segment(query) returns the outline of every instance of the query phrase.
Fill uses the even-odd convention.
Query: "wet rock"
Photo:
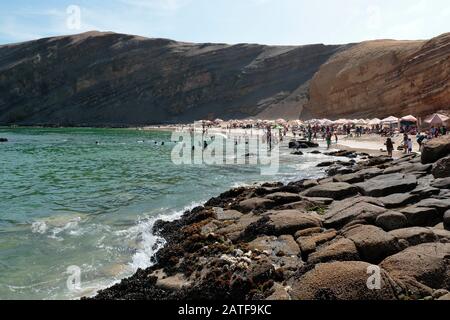
[[[399,279],[414,280],[430,288],[435,289],[447,288],[450,282],[450,264],[448,260],[450,253],[450,243],[427,243],[409,248],[397,254],[387,258],[379,265],[389,272],[392,277]]]
[[[393,236],[398,239],[405,240],[409,246],[416,246],[420,244],[426,243],[430,243],[438,241],[438,238],[432,230],[428,228],[418,227],[413,227],[409,228],[401,229],[388,232]]]
[[[435,178],[445,178],[450,177],[450,156],[441,159],[434,164],[432,169],[432,173]]]
[[[320,263],[324,263],[334,261],[356,261],[360,260],[360,258],[356,247],[353,241],[345,238],[339,238],[321,247],[315,252],[311,254],[308,258],[308,263],[315,264]]]
[[[274,256],[286,256],[298,256],[300,253],[300,249],[298,245],[294,239],[291,235],[284,235],[279,237],[271,236],[263,236],[259,237],[248,244],[248,247],[252,250],[256,249],[262,252],[266,252]]]
[[[310,271],[299,277],[292,286],[291,297],[297,300],[393,300],[397,299],[397,285],[384,270],[381,270],[381,290],[370,290],[367,285],[368,279],[368,272],[372,266],[368,263],[357,261],[350,261],[348,262],[338,262],[318,264]]]
[[[411,175],[407,175],[396,173],[397,174],[384,175],[378,176],[356,185],[360,190],[363,195],[375,197],[384,197],[394,193],[400,193],[407,192],[411,191],[416,188],[417,184],[417,178]]]
[[[240,202],[237,208],[240,211],[244,213],[248,213],[253,211],[269,209],[274,207],[276,205],[275,202],[269,199],[259,198],[249,198],[251,199],[244,200]]]
[[[317,150],[315,150],[308,153],[312,154],[321,154],[321,152]]]
[[[365,197],[358,198],[355,198],[333,203],[324,217],[324,226],[328,228],[334,228],[338,229],[343,227],[349,223],[356,220],[361,220],[370,223],[374,223],[377,217],[387,211],[387,209],[381,206],[373,204],[378,202],[376,200],[372,201],[373,198]]]
[[[445,157],[450,154],[450,135],[446,135],[436,139],[433,139],[424,144],[422,154],[422,164],[428,164],[433,163]]]
[[[9,141],[8,140],[7,138],[0,138],[0,143],[4,143]]]
[[[388,211],[376,217],[376,225],[386,231],[390,231],[398,229],[404,228],[408,225],[408,221],[406,217],[401,213],[393,211]]]
[[[419,200],[419,196],[409,193],[402,193],[398,194],[392,194],[385,197],[380,198],[380,200],[384,205],[387,208],[396,208],[403,207],[409,204],[411,204]]]
[[[376,264],[380,262],[385,258],[400,251],[400,247],[397,241],[397,239],[388,233],[377,227],[368,225],[357,225],[343,232],[343,236],[353,241],[357,248],[360,256],[363,261],[365,261]]]
[[[432,208],[425,207],[421,207],[417,206],[412,206],[402,210],[401,212],[405,215],[408,221],[408,226],[414,227],[415,226],[423,226],[421,227],[433,226],[440,222],[441,218],[436,209]]]
[[[446,178],[437,179],[433,182],[432,182],[431,186],[435,188],[444,189],[450,189],[450,177],[448,177]]]
[[[305,154],[301,151],[297,151],[290,153],[293,155],[302,156]]]
[[[331,198],[337,200],[341,200],[355,195],[358,193],[358,189],[354,186],[350,184],[346,183],[329,183],[320,185],[307,190],[301,194],[304,196],[309,197],[314,197]]]
[[[278,193],[274,193],[269,195],[264,198],[272,201],[277,205],[282,205],[286,204],[300,201],[301,199],[300,195],[291,193],[280,192]]]

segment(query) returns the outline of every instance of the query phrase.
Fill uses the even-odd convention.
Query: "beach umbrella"
[[[348,120],[346,119],[338,119],[340,120],[336,120],[334,123],[339,125],[343,125],[348,123]]]
[[[393,116],[391,116],[389,117],[382,120],[381,119],[381,123],[390,124],[394,124],[399,122],[399,119]]]
[[[425,122],[431,125],[436,125],[441,124],[444,122],[448,121],[450,118],[444,115],[435,113],[426,119]]]
[[[371,125],[377,125],[381,124],[381,120],[377,118],[375,118],[373,119],[368,121],[368,124]]]
[[[418,119],[411,115],[407,115],[409,116],[402,117],[401,120],[402,121],[408,122],[412,122],[417,123],[418,121]]]
[[[363,119],[357,119],[359,120],[355,120],[355,124],[360,125],[365,125],[368,123]]]
[[[225,121],[221,119],[217,119],[213,122],[218,123],[222,123]]]

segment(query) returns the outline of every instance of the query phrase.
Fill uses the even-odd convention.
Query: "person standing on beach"
[[[393,143],[391,138],[388,138],[385,144],[387,149],[388,155],[390,157],[394,156],[393,155],[393,152],[394,148]]]
[[[331,145],[332,136],[331,132],[328,132],[326,135],[327,149],[330,149]]]

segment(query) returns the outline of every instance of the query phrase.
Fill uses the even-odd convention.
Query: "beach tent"
[[[382,120],[381,119],[381,123],[386,124],[395,124],[399,122],[399,119],[393,116],[391,116],[389,117]]]
[[[435,113],[437,114],[435,114],[432,115],[425,120],[425,122],[431,125],[441,125],[445,122],[449,120],[450,120],[450,118],[444,115]]]
[[[411,115],[407,115],[409,116],[406,116],[402,118],[401,119],[402,122],[408,122],[417,123],[418,121],[418,119]]]
[[[381,124],[381,120],[377,118],[375,118],[373,119],[368,121],[368,124],[371,125],[379,125]]]

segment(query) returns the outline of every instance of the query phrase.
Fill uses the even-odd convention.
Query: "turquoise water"
[[[171,160],[172,143],[170,132],[156,132],[121,129],[62,129],[0,128],[0,137],[8,138],[9,142],[0,145],[0,299],[70,299],[92,294],[97,290],[133,273],[138,267],[147,267],[154,252],[163,242],[149,232],[153,223],[157,218],[174,219],[186,209],[201,203],[232,187],[256,182],[286,180],[320,175],[320,170],[311,167],[321,159],[321,155],[292,156],[285,146],[281,150],[281,172],[275,176],[261,176],[259,168],[252,166],[236,166],[174,165]],[[69,290],[66,283],[69,275],[66,269],[71,266],[78,266],[81,271],[81,289]]]

